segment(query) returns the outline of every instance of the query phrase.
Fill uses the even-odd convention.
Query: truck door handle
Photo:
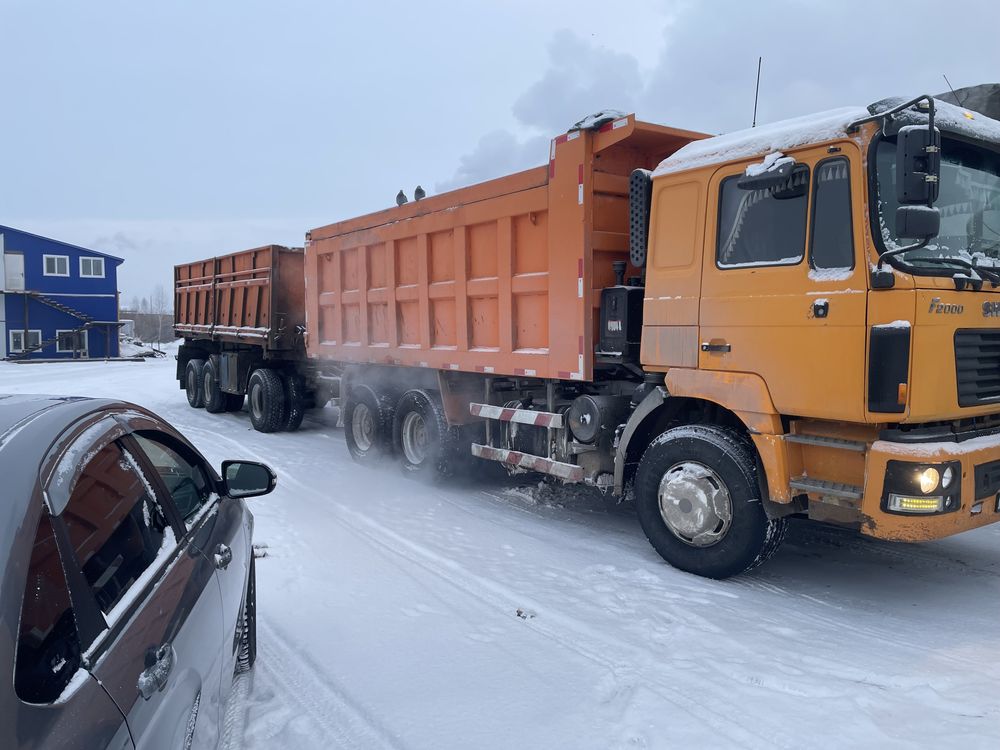
[[[213,555],[215,565],[217,569],[226,569],[231,562],[233,557],[231,548],[224,544],[219,544],[216,548]]]
[[[704,352],[714,352],[725,353],[731,351],[731,345],[724,342],[701,342],[701,350]]]
[[[151,648],[147,651],[145,659],[146,668],[139,676],[137,687],[143,699],[148,700],[157,692],[165,688],[170,673],[174,664],[174,651],[168,642],[155,649]]]
[[[815,318],[827,318],[829,311],[829,302],[826,300],[820,300],[814,302],[812,306],[813,314]]]

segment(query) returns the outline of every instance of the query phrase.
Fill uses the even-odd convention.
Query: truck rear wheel
[[[220,413],[225,411],[227,403],[226,394],[220,390],[216,366],[210,358],[204,366],[202,379],[204,408],[211,413]]]
[[[404,468],[411,472],[424,474],[435,472],[446,476],[450,471],[450,461],[451,433],[436,393],[415,389],[406,392],[401,396],[396,406],[393,428],[393,445],[401,455]]]
[[[764,510],[752,447],[743,435],[733,429],[703,425],[691,425],[669,429],[653,440],[641,459],[635,482],[636,505],[640,523],[650,543],[665,560],[676,568],[699,575],[719,579],[736,575],[757,566],[771,556],[783,540],[786,526],[785,519],[769,520]]]
[[[352,458],[359,463],[376,463],[392,453],[393,404],[391,397],[377,394],[367,385],[355,385],[349,391],[344,408],[343,421],[347,446]]]
[[[203,372],[205,365],[205,360],[201,359],[190,359],[185,368],[185,389],[188,402],[192,408],[200,408],[204,406],[203,393]]]
[[[282,429],[288,431],[295,431],[299,429],[304,418],[305,408],[304,394],[305,388],[301,375],[294,373],[282,373],[281,377],[286,407],[286,418]]]
[[[273,370],[261,368],[256,370],[251,374],[248,385],[250,419],[255,429],[261,432],[269,433],[279,430],[283,427],[286,417],[284,393],[280,376]]]

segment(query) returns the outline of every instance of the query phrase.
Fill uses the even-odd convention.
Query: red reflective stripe
[[[578,261],[578,278],[582,279],[584,275],[584,258],[579,258]]]
[[[578,168],[578,184],[583,184],[584,180],[584,165],[581,163]]]

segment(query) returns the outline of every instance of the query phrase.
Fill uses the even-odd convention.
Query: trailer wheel
[[[653,440],[641,459],[635,480],[635,500],[640,523],[650,543],[665,560],[678,569],[711,578],[722,579],[744,572],[762,563],[774,553],[784,538],[786,527],[785,518],[769,520],[763,507],[752,446],[743,435],[733,429],[703,425],[691,425],[669,429]]]
[[[245,394],[238,394],[226,393],[226,405],[225,410],[228,412],[237,412],[242,410],[245,400]]]
[[[206,362],[202,359],[190,359],[185,368],[185,386],[186,394],[189,405],[193,408],[200,408],[204,406],[202,386],[203,380],[203,372]]]
[[[286,408],[286,418],[282,428],[287,431],[295,431],[299,429],[304,418],[305,408],[304,393],[305,389],[303,381],[300,375],[296,373],[282,373],[281,377]]]
[[[220,389],[218,379],[216,366],[210,358],[204,366],[202,379],[204,408],[211,413],[220,413],[226,410],[227,403],[226,394]]]
[[[250,419],[256,430],[267,433],[280,430],[284,424],[286,417],[284,394],[280,376],[273,370],[262,368],[256,370],[251,374],[248,386]]]
[[[422,474],[434,472],[447,476],[452,470],[452,451],[454,439],[437,396],[434,392],[414,389],[404,393],[397,403],[393,429],[393,445],[401,455],[404,468],[408,471]]]
[[[344,408],[343,421],[347,446],[352,458],[359,463],[377,463],[392,453],[393,402],[391,398],[385,395],[378,395],[367,385],[355,385],[349,391]]]

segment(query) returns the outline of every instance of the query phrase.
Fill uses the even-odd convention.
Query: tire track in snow
[[[259,619],[258,627],[266,637],[258,645],[260,650],[256,667],[269,679],[282,687],[283,695],[298,706],[313,723],[323,731],[320,746],[364,750],[403,750],[403,746],[388,730],[362,707],[356,704],[332,677],[329,670],[322,669],[308,658],[287,645],[288,637],[265,621]]]

